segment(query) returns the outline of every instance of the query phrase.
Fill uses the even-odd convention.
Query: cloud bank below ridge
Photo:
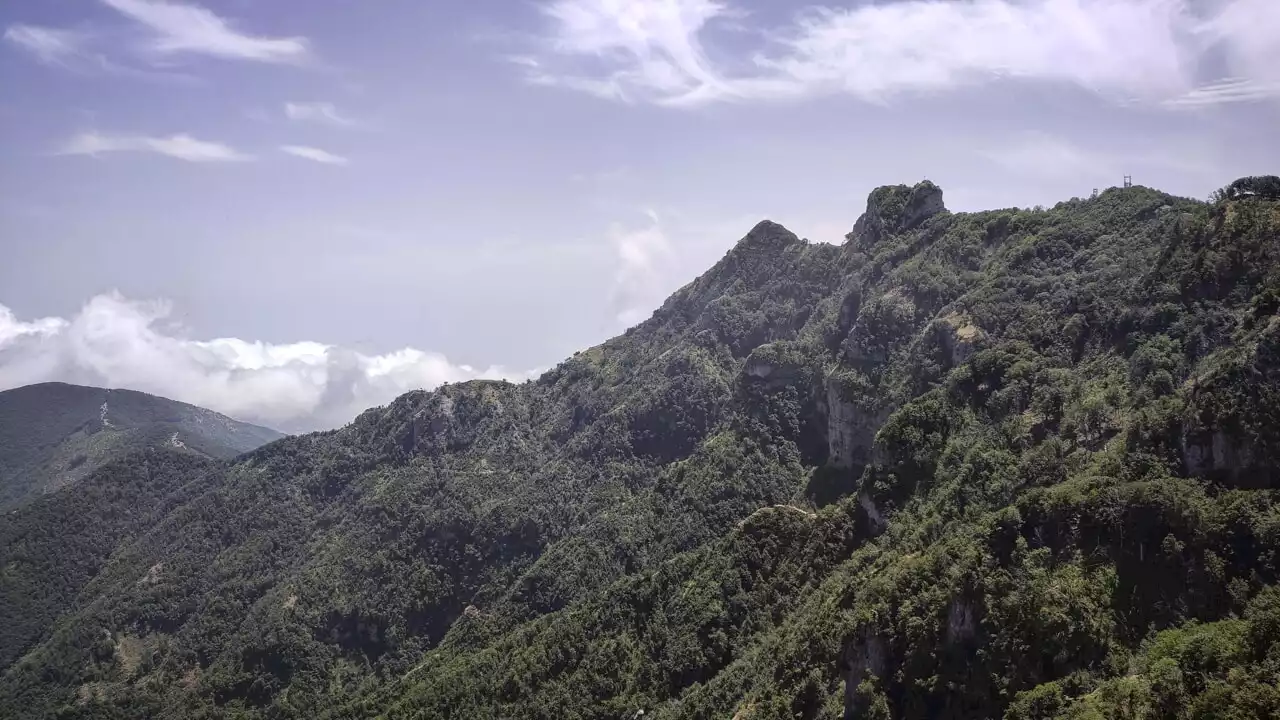
[[[350,349],[314,342],[275,344],[224,338],[200,341],[182,337],[164,322],[172,310],[167,302],[133,300],[115,293],[94,296],[73,318],[18,319],[8,307],[0,304],[0,390],[41,382],[56,381],[142,391],[212,409],[238,419],[264,424],[290,433],[341,426],[367,408],[385,404],[406,391],[480,378],[520,381],[531,377],[534,372],[511,372],[499,367],[479,369],[450,362],[443,354],[408,348],[381,355],[366,355]]]

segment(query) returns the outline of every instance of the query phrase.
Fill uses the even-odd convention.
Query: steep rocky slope
[[[337,431],[282,440],[228,465],[187,466],[147,456],[89,475],[81,486],[105,494],[120,486],[151,498],[143,525],[128,528],[61,613],[0,667],[0,715],[19,717],[315,717],[619,718],[1020,717],[1268,717],[1280,711],[1280,594],[1275,587],[1280,530],[1276,491],[1280,440],[1280,202],[1239,192],[1207,204],[1136,186],[1040,209],[951,214],[928,183],[876,189],[843,246],[808,244],[774,223],[761,222],[708,272],[672,296],[648,321],[522,385],[480,381],[409,394]],[[2,535],[0,590],[31,571],[31,536]],[[66,514],[70,496],[55,493],[17,515]],[[89,529],[74,527],[47,541],[73,557]]]

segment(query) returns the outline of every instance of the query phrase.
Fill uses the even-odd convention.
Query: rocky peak
[[[664,317],[676,311],[695,316],[711,303],[740,282],[747,287],[758,287],[773,281],[778,271],[779,265],[788,250],[805,244],[797,235],[778,223],[765,219],[758,223],[729,250],[722,259],[700,277],[671,296],[655,316]]]
[[[885,235],[909,230],[914,228],[930,217],[946,210],[942,189],[930,181],[925,180],[913,186],[899,185],[877,187],[868,197],[866,210],[856,223],[852,231],[847,237],[848,241],[868,244],[877,241]]]
[[[780,224],[766,219],[759,222],[738,242],[736,248],[767,249],[779,250],[801,241],[798,236]]]

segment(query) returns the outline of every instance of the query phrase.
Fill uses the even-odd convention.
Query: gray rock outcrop
[[[866,210],[856,222],[852,232],[846,237],[851,241],[864,245],[873,244],[888,234],[914,229],[929,218],[946,210],[942,189],[926,179],[912,187],[904,185],[877,187],[868,197]]]
[[[826,378],[826,394],[828,462],[836,468],[850,468],[868,462],[876,433],[889,416],[891,409],[868,407],[852,394],[847,377],[842,374],[832,374]]]

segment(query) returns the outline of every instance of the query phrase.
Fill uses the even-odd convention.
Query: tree
[[[1225,201],[1253,197],[1270,200],[1280,200],[1280,177],[1274,176],[1247,176],[1236,180],[1224,187],[1214,192],[1211,196],[1211,202],[1218,203]]]

